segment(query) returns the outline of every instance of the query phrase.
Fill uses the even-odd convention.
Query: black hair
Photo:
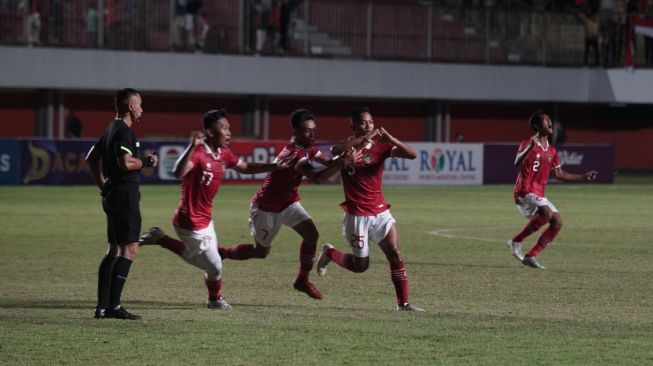
[[[537,126],[541,123],[543,116],[547,114],[542,110],[538,110],[533,113],[529,119],[529,125],[533,130],[537,132]]]
[[[362,123],[361,115],[364,113],[370,113],[371,115],[370,109],[366,107],[358,107],[351,111],[350,116],[350,123],[358,125]]]
[[[115,107],[117,112],[120,114],[127,113],[130,99],[135,95],[141,94],[136,90],[131,88],[125,88],[120,90],[115,93],[114,102]]]
[[[227,113],[225,109],[214,109],[206,112],[202,119],[202,125],[204,130],[211,129],[216,122],[223,118],[227,118]]]
[[[298,129],[302,127],[303,122],[310,120],[315,120],[315,116],[310,110],[301,108],[303,109],[298,109],[292,112],[290,116],[290,122],[293,129]]]

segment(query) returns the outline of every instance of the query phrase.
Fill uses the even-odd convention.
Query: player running
[[[323,295],[309,279],[309,274],[313,266],[319,234],[311,217],[301,204],[298,189],[304,175],[314,182],[319,183],[329,178],[361,156],[347,150],[340,158],[332,159],[321,153],[315,145],[317,127],[313,113],[306,109],[298,109],[291,114],[290,118],[293,134],[290,141],[278,155],[276,159],[285,159],[290,156],[294,156],[290,163],[296,165],[296,169],[275,170],[268,173],[261,187],[252,198],[249,219],[250,230],[256,244],[240,244],[225,248],[219,247],[221,257],[236,260],[245,260],[253,258],[265,258],[270,253],[272,242],[283,224],[296,231],[302,238],[299,250],[299,272],[292,287],[314,299],[322,299]],[[318,173],[304,165],[312,160],[328,167]]]
[[[519,170],[517,179],[514,189],[514,197],[518,210],[530,221],[507,243],[514,257],[521,261],[523,265],[541,269],[545,269],[538,259],[538,255],[555,239],[563,224],[561,217],[557,209],[544,195],[545,188],[552,168],[556,179],[566,181],[594,181],[599,173],[593,170],[582,174],[569,173],[562,170],[561,163],[555,147],[549,144],[548,139],[553,132],[553,125],[549,116],[541,111],[537,111],[529,118],[529,125],[535,131],[535,135],[521,142],[515,161],[515,165]],[[524,257],[521,246],[523,241],[548,222],[548,227],[541,235],[536,243]]]
[[[352,250],[352,254],[341,253],[328,243],[323,246],[317,264],[318,276],[324,276],[328,262],[333,261],[342,267],[356,273],[365,272],[369,266],[369,240],[376,242],[383,251],[389,262],[391,279],[395,288],[397,305],[395,310],[404,311],[423,311],[425,310],[408,303],[408,279],[403,261],[400,257],[398,236],[395,226],[395,220],[389,211],[390,205],[386,203],[381,189],[382,185],[383,163],[385,159],[393,157],[413,160],[416,156],[414,149],[389,134],[383,127],[376,130],[369,108],[358,108],[351,112],[350,127],[354,135],[334,146],[331,151],[337,155],[352,147],[362,152],[363,158],[361,162],[342,170],[341,175],[346,199],[341,205],[345,212],[343,223],[343,233]]]
[[[254,174],[274,170],[289,170],[289,162],[295,157],[291,154],[271,164],[247,163],[234,154],[228,147],[231,137],[230,127],[226,113],[222,108],[206,112],[203,118],[204,132],[195,131],[191,133],[190,144],[178,159],[174,167],[174,176],[182,180],[181,187],[181,200],[173,216],[173,226],[181,241],[168,237],[160,228],[155,227],[140,236],[140,245],[157,244],[172,251],[190,264],[205,271],[205,283],[208,293],[207,308],[228,310],[232,307],[221,296],[222,276],[222,262],[218,250],[218,240],[212,220],[212,202],[219,189],[225,169],[233,169],[239,173]]]

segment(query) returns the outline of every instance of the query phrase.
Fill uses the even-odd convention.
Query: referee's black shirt
[[[101,149],[103,158],[102,163],[103,175],[108,178],[109,183],[112,187],[122,183],[139,183],[139,171],[134,171],[124,172],[118,164],[118,158],[125,154],[129,154],[135,157],[139,157],[139,143],[131,130],[122,119],[116,119],[110,123],[105,132],[95,146],[96,149]]]

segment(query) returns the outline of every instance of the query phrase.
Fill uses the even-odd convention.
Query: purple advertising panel
[[[596,182],[601,183],[613,183],[614,173],[614,150],[612,145],[594,145],[566,144],[558,147],[557,150],[564,170],[571,173],[584,173],[591,170],[596,170],[599,174]],[[514,167],[514,162],[519,144],[484,144],[484,184],[499,184],[514,183],[516,178],[516,171]]]
[[[47,184],[51,185],[66,184],[93,184],[85,159],[86,154],[94,142],[90,141],[42,140],[22,140],[20,148],[21,154],[20,184]]]
[[[84,157],[96,141],[86,140],[44,140],[18,140],[20,154],[20,171],[18,184],[45,184],[50,185],[73,184],[94,184]],[[140,141],[140,155],[143,156],[156,151],[161,162],[157,168],[142,168],[140,178],[142,183],[179,183],[172,173],[175,161],[181,155],[188,145],[188,141]],[[272,163],[277,154],[282,150],[286,142],[252,141],[232,141],[230,147],[232,151],[248,162]],[[228,170],[223,178],[223,183],[261,183],[265,177],[265,173],[257,174],[241,174],[232,170]]]

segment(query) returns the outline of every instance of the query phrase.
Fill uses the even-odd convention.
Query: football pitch
[[[331,264],[324,280],[311,273],[311,277],[326,299],[313,300],[291,288],[298,266],[300,237],[284,227],[275,241],[268,259],[224,262],[223,295],[235,307],[231,312],[206,309],[202,272],[159,246],[141,247],[122,297],[125,308],[144,317],[142,321],[93,320],[97,269],[106,247],[104,217],[96,187],[0,187],[0,365],[62,364],[135,364],[298,365],[575,364],[634,365],[653,364],[653,183],[605,185],[549,185],[546,196],[559,208],[565,225],[555,242],[540,257],[547,270],[527,269],[511,256],[505,242],[526,222],[512,203],[512,186],[385,186],[384,191],[397,223],[402,253],[410,280],[410,302],[428,310],[424,313],[394,312],[394,292],[386,259],[373,244],[369,271],[357,275]],[[251,242],[247,225],[249,201],[257,185],[224,185],[214,202],[214,218],[221,245]],[[320,230],[320,244],[327,242],[347,251],[341,232],[340,186],[301,186],[302,202]],[[179,199],[179,186],[141,186],[143,230],[156,225],[172,233],[170,219]],[[528,238],[525,250],[536,240],[537,234]]]

